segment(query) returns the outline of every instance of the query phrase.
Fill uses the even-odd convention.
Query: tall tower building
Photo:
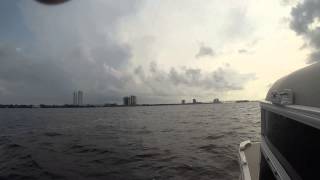
[[[136,105],[137,104],[137,100],[136,96],[132,96],[134,95],[130,96],[130,105]]]
[[[73,105],[83,105],[83,92],[81,91],[74,91],[73,94]]]
[[[123,97],[123,105],[128,106],[132,106],[137,105],[137,97],[132,95],[133,96],[129,96]]]
[[[76,91],[74,91],[73,94],[73,105],[78,105],[78,95]]]
[[[82,91],[78,91],[78,105],[83,105],[83,92]]]
[[[123,100],[123,105],[128,106],[129,104],[129,97],[124,97]]]

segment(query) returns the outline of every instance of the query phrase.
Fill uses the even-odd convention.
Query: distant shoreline
[[[113,107],[131,107],[150,106],[165,106],[190,105],[212,104],[216,104],[235,103],[242,103],[255,102],[259,102],[256,100],[251,101],[247,100],[238,100],[236,101],[229,101],[216,103],[210,102],[206,102],[190,103],[186,103],[184,104],[178,103],[152,104],[143,104],[127,106],[125,105],[110,104],[96,105],[89,105],[91,104],[85,105],[80,105],[82,106],[76,105],[68,105],[70,104],[62,105],[47,105],[43,104],[37,105],[20,105],[16,104],[2,105],[0,103],[0,108],[94,108]]]

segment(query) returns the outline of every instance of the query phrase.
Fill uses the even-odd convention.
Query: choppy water
[[[237,104],[221,104],[177,106],[102,108],[82,109],[0,109],[0,179],[110,179],[114,180],[121,179],[197,179],[221,179],[225,180],[238,179],[239,171],[237,159],[237,150],[239,142],[248,139],[259,140],[260,126],[260,115],[258,103],[239,103]]]

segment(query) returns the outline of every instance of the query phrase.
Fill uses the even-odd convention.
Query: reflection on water
[[[259,140],[260,126],[260,113],[258,103],[240,103],[236,104],[219,104],[147,107],[130,107],[81,109],[0,109],[0,179],[229,179],[237,179],[239,172],[237,158],[237,149],[240,142],[247,139]]]

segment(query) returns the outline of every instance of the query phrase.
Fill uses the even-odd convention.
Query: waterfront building
[[[216,97],[213,101],[213,103],[221,103],[219,99],[217,98]]]
[[[137,104],[137,100],[136,96],[131,95],[130,98],[130,105],[136,105]]]
[[[196,99],[194,99],[192,100],[193,104],[196,104],[197,103]]]
[[[182,99],[181,104],[185,104],[186,102],[187,101],[183,100]]]
[[[123,105],[128,106],[129,104],[129,97],[123,97]]]
[[[132,95],[130,96],[123,97],[123,105],[128,106],[132,106],[137,105],[137,97]]]
[[[74,91],[73,94],[73,105],[83,105],[83,92],[81,91]]]
[[[83,92],[82,91],[78,91],[78,105],[83,105]]]
[[[73,105],[78,105],[78,95],[76,91],[74,91],[73,94]]]

